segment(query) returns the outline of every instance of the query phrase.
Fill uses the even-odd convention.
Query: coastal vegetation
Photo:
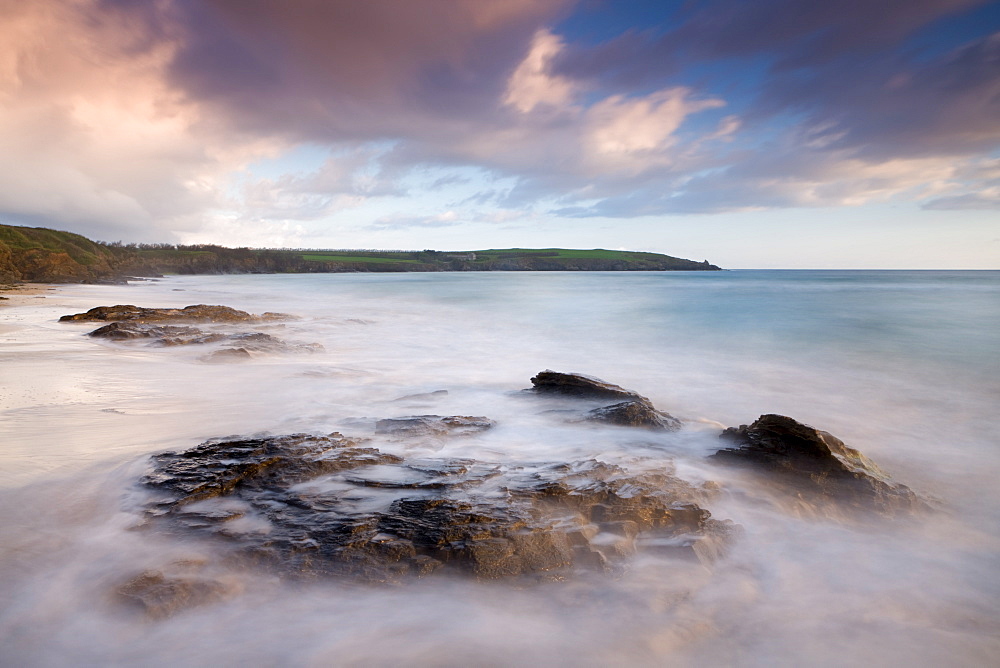
[[[124,277],[169,274],[398,272],[471,271],[560,271],[719,270],[718,266],[656,253],[595,249],[493,249],[465,251],[354,249],[274,249],[230,248],[214,245],[143,244],[93,241],[75,233],[38,228],[0,225],[0,283],[29,282],[87,282],[120,280]]]

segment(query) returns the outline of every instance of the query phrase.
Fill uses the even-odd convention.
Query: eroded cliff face
[[[75,234],[45,229],[0,225],[0,283],[33,282],[82,282],[108,280],[120,275],[124,266],[125,254],[116,252],[112,249]]]

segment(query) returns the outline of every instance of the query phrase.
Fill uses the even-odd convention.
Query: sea
[[[1000,666],[1000,271],[735,271],[715,272],[542,272],[177,276],[122,285],[65,285],[0,309],[0,665],[12,666]],[[372,437],[374,419],[418,414],[488,416],[497,426],[482,434],[413,446],[416,455],[467,457],[496,462],[598,460],[646,471],[672,465],[682,479],[721,486],[707,510],[744,528],[727,555],[714,563],[691,565],[640,553],[614,574],[534,582],[435,577],[386,586],[320,579],[301,581],[233,566],[220,572],[233,594],[155,618],[123,605],[115,592],[130,578],[180,562],[214,563],[213,545],[140,529],[140,481],[154,453],[187,449],[212,438],[304,432]],[[744,474],[710,463],[722,430],[772,412],[832,433],[931,502],[932,513],[869,524],[767,502]],[[206,364],[211,345],[162,347],[89,338],[94,323],[58,322],[60,316],[116,303],[165,308],[218,303],[254,313],[283,312],[296,318],[255,327],[290,342],[322,344],[323,352],[262,355],[238,364]],[[638,392],[684,422],[679,432],[661,433],[569,421],[540,409],[522,391],[542,369],[590,374]]]

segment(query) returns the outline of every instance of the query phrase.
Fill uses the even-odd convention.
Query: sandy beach
[[[60,286],[58,284],[38,283],[32,283],[30,284],[21,284],[10,286],[0,286],[0,307],[7,306],[22,306],[36,299],[42,299],[46,297],[46,293],[58,290]]]

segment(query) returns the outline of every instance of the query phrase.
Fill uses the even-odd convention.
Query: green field
[[[363,263],[417,263],[417,260],[409,258],[404,255],[398,258],[382,256],[359,256],[345,255],[334,253],[305,253],[301,255],[303,260],[311,262],[340,262]]]

